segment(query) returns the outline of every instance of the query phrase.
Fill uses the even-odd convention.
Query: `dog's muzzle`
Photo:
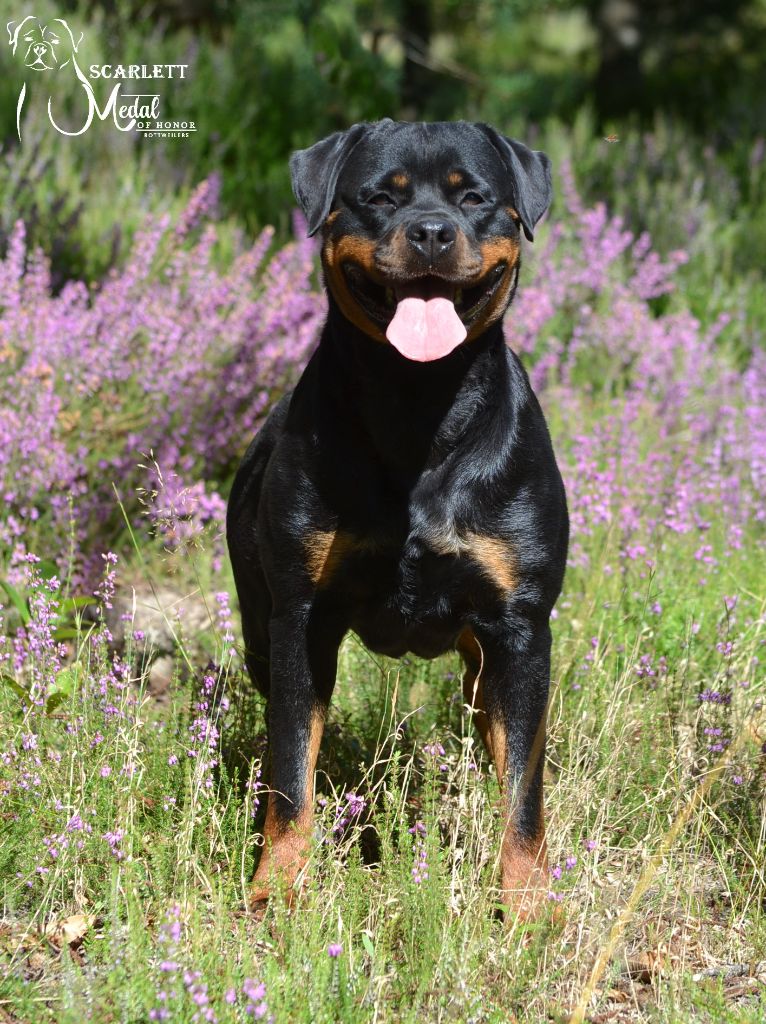
[[[31,45],[25,63],[26,68],[37,70],[52,70],[55,66],[55,60],[52,50],[47,44],[41,43]],[[46,62],[46,56],[50,60],[50,64]]]

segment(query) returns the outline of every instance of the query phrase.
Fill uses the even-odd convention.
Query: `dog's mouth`
[[[478,319],[499,288],[508,265],[502,260],[479,280],[466,283],[452,282],[435,275],[425,275],[408,282],[377,283],[358,264],[347,262],[343,268],[350,292],[370,320],[382,328],[391,344],[408,358],[417,361],[431,361],[447,355],[465,339],[470,328]]]
[[[47,54],[36,55],[35,60],[28,60],[25,65],[27,68],[37,70],[53,70],[53,66],[46,63],[45,60]]]

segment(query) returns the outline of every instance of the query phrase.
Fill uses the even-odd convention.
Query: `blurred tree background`
[[[29,103],[21,146],[16,135],[15,115],[20,79],[8,45],[0,53],[0,249],[18,216],[52,258],[57,284],[73,277],[97,278],[118,260],[146,211],[179,206],[201,177],[221,173],[222,214],[250,234],[270,222],[282,237],[289,231],[292,201],[286,164],[290,151],[360,119],[482,119],[550,151],[560,168],[566,161],[587,199],[604,198],[637,229],[650,228],[660,249],[688,245],[709,206],[715,213],[732,274],[766,260],[766,205],[760,172],[766,129],[766,0],[548,0],[199,0],[144,3],[133,0],[45,0],[34,9],[39,18],[64,17],[85,36],[78,57],[82,67],[102,63],[189,63],[189,77],[162,85],[162,118],[194,119],[199,130],[187,139],[145,139],[97,122],[80,138],[67,139],[50,130],[42,104]],[[71,105],[79,84],[56,84],[58,102]],[[13,0],[0,0],[4,23],[21,14]],[[747,208],[749,231],[731,232],[729,226]],[[96,95],[104,103],[112,85],[99,81]]]

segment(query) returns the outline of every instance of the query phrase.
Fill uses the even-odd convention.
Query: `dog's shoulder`
[[[227,529],[231,529],[234,522],[238,520],[245,506],[253,509],[257,504],[265,469],[281,435],[287,419],[293,392],[288,390],[272,408],[266,420],[249,446],[238,468],[229,498],[227,517]]]

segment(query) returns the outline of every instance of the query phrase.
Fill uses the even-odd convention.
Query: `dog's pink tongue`
[[[395,314],[386,331],[387,338],[396,349],[408,359],[423,362],[437,360],[447,355],[465,339],[467,332],[451,301],[441,296],[425,300],[417,297],[405,297],[398,302]]]

